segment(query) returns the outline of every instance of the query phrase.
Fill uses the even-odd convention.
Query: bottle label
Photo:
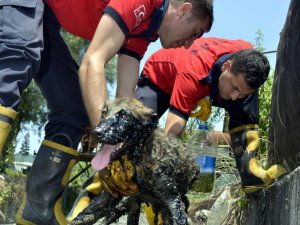
[[[198,167],[199,165],[200,173],[214,173],[215,171],[215,164],[216,158],[211,156],[198,156],[197,155],[196,160]]]

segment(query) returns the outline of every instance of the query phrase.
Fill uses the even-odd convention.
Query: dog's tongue
[[[112,153],[117,146],[118,145],[104,145],[100,151],[95,155],[91,162],[91,164],[94,170],[97,171],[101,170],[106,167],[109,163],[110,161],[110,157]]]

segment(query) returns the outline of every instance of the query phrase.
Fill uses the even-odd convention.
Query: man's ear
[[[192,4],[190,2],[186,2],[182,4],[178,7],[178,15],[180,19],[182,17],[191,11],[192,9]]]
[[[231,66],[231,60],[226,60],[228,61],[225,61],[221,68],[222,73],[223,72],[227,70],[228,72],[230,70]]]

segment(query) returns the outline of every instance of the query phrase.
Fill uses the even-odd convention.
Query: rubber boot
[[[17,114],[17,112],[12,109],[3,107],[4,106],[0,106],[0,156],[1,158],[2,154],[6,140],[8,136],[13,122]]]
[[[95,172],[92,176],[90,176],[84,184],[82,190],[79,194],[67,218],[68,221],[70,222],[77,217],[79,213],[83,211],[86,207],[88,207],[91,201],[95,196],[100,194],[103,190],[103,187],[99,178],[99,173]]]
[[[69,178],[76,161],[78,154],[78,152],[73,149],[48,140],[44,140],[39,150],[30,172],[27,183],[26,194],[16,216],[17,224],[28,225],[66,225],[67,221],[62,211],[62,195],[68,183]]]
[[[257,161],[256,156],[258,150],[259,144],[259,139],[258,126],[253,125],[245,126],[236,128],[230,131],[232,142],[232,146],[236,162],[241,178],[242,188],[245,193],[250,193],[258,191],[263,189],[287,172],[283,166],[279,165],[274,165],[266,170],[262,168]]]

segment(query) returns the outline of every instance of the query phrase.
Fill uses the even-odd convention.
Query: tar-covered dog
[[[197,166],[192,156],[183,143],[175,137],[168,135],[161,129],[157,128],[158,119],[155,112],[144,106],[140,101],[130,98],[121,98],[115,100],[107,101],[106,105],[103,110],[101,123],[92,131],[98,142],[103,144],[116,145],[113,151],[103,154],[104,161],[108,163],[125,155],[133,162],[135,171],[133,179],[137,186],[137,191],[133,194],[128,196],[120,195],[116,198],[108,192],[105,191],[94,199],[88,208],[83,211],[71,224],[93,224],[100,218],[105,217],[104,224],[110,224],[115,221],[124,214],[128,214],[127,225],[137,225],[139,220],[140,208],[140,204],[144,202],[151,204],[155,213],[161,212],[164,225],[187,225],[187,213],[188,201],[185,195],[191,186],[199,171]]]

